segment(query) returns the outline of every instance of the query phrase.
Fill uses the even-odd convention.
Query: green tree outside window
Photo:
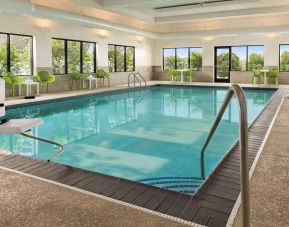
[[[263,68],[264,66],[264,59],[263,55],[255,53],[251,53],[253,54],[250,54],[248,61],[248,71],[259,70]]]
[[[122,72],[126,71],[127,72],[134,71],[135,63],[135,47],[125,46],[116,45],[112,44],[108,44],[108,64],[109,72]]]
[[[30,75],[32,74],[31,69],[31,61],[32,55],[31,57],[32,42],[32,38],[30,37],[15,35],[10,35],[10,71],[15,74],[22,75]]]
[[[264,66],[264,57],[262,53],[261,52],[262,46],[240,46],[236,47],[232,47],[231,58],[231,70],[234,71],[250,71],[262,69]],[[227,75],[228,73],[228,69],[224,69],[229,67],[222,62],[228,61],[229,57],[229,53],[224,53],[219,55],[217,61],[217,65],[223,69],[220,69],[221,72],[220,75]],[[245,54],[246,58],[241,59],[240,56],[244,56]],[[244,51],[246,52],[241,54],[240,50]],[[248,60],[247,58],[248,52],[249,52]]]
[[[82,47],[83,48],[82,53],[83,57],[82,55],[83,66],[82,64],[84,74],[85,73],[89,73],[94,72],[94,56],[95,44],[93,43],[83,42]]]
[[[163,69],[166,71],[170,69],[178,69],[191,68],[194,70],[201,70],[202,68],[202,48],[164,48],[163,51]],[[175,54],[177,51],[177,55]]]
[[[53,74],[64,74],[65,72],[65,55],[64,40],[62,40],[52,39],[52,58]]]
[[[8,71],[18,75],[31,75],[32,73],[32,37],[30,36],[17,35],[7,34],[0,34],[0,73],[6,72]],[[7,49],[7,44],[8,46],[7,40],[9,40],[10,45],[8,48],[10,48],[10,61],[8,66],[7,62],[8,56]]]
[[[193,50],[190,54],[190,68],[198,70],[201,70],[202,68],[202,54],[198,52],[193,52]]]
[[[124,55],[125,47],[121,46],[117,46],[116,49],[116,70],[117,72],[121,72],[125,71],[124,61],[125,57]]]
[[[280,71],[283,72],[288,72],[289,70],[289,45],[280,45]]]
[[[68,41],[67,44],[67,61],[68,73],[80,72],[80,42],[76,41]]]
[[[115,46],[113,45],[108,45],[108,60],[109,66],[108,64],[109,70],[109,72],[114,72],[115,70]]]
[[[7,71],[7,35],[1,34],[0,35],[0,72],[2,76],[2,73]]]
[[[129,72],[134,70],[134,48],[132,47],[126,47],[126,71],[128,71]]]
[[[96,46],[95,42],[78,41],[72,40],[56,39],[52,39],[52,56],[53,74],[57,74],[74,73],[90,73],[95,72]],[[67,57],[67,62],[66,59],[66,55]],[[66,47],[67,45],[67,51]]]

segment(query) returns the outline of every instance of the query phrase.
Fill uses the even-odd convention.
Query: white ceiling
[[[253,15],[259,15],[285,13],[289,13],[289,1],[287,0],[236,0],[158,0],[75,0],[81,3],[94,5],[101,8],[134,18],[143,20],[150,23],[167,22],[174,22],[192,20],[202,20],[220,18],[241,17]],[[158,9],[159,7],[163,7],[162,9]]]
[[[35,4],[99,19],[113,23],[127,26],[151,32],[167,34],[174,33],[204,32],[222,30],[233,30],[235,33],[238,28],[243,29],[264,28],[268,27],[271,32],[274,27],[282,29],[283,33],[287,25],[289,33],[289,0],[48,0],[30,0]]]

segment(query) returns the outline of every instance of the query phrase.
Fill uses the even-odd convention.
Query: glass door
[[[231,62],[231,47],[215,47],[215,61],[214,66],[215,70],[214,74],[215,76],[215,82],[230,82],[230,78]]]

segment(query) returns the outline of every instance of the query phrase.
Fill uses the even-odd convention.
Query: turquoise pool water
[[[32,131],[33,134],[56,141],[64,145],[65,152],[55,160],[57,162],[114,176],[187,193],[193,193],[216,166],[238,137],[239,123],[238,109],[236,99],[232,100],[205,154],[203,166],[200,157],[200,151],[214,118],[224,99],[227,89],[221,88],[209,88],[193,87],[159,86],[140,91],[127,91],[101,96],[85,97],[19,108],[11,109],[6,112],[6,117],[13,118],[30,118],[41,117],[45,123]],[[17,135],[0,135],[0,149],[46,160],[52,156],[58,150],[50,145]],[[260,112],[274,93],[272,90],[251,90],[245,90],[248,107],[248,117],[250,124]]]

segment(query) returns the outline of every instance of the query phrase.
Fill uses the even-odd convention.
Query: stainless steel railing
[[[60,144],[53,141],[51,141],[47,139],[39,137],[34,136],[26,133],[21,133],[21,135],[26,137],[30,138],[44,142],[58,146],[60,149],[57,153],[50,158],[49,157],[48,161],[52,161],[53,160],[58,156],[64,152],[64,147]]]
[[[217,115],[214,120],[213,124],[211,128],[201,151],[201,159],[204,160],[204,154],[207,147],[218,125],[219,124],[224,113],[233,96],[236,95],[238,101],[240,120],[240,154],[241,158],[240,162],[241,180],[241,191],[242,213],[242,223],[243,227],[250,227],[250,209],[249,186],[249,175],[248,152],[248,133],[247,110],[247,106],[245,96],[243,91],[238,84],[231,85],[223,103]]]
[[[128,87],[130,87],[130,77],[133,76],[134,88],[135,86],[135,81],[137,80],[140,85],[141,88],[142,86],[141,82],[138,77],[140,77],[143,81],[145,84],[145,88],[147,85],[146,81],[140,73],[130,73],[128,76]]]
[[[144,78],[140,73],[135,73],[136,78],[138,76],[142,79],[145,84],[145,88],[147,85],[146,80]]]

